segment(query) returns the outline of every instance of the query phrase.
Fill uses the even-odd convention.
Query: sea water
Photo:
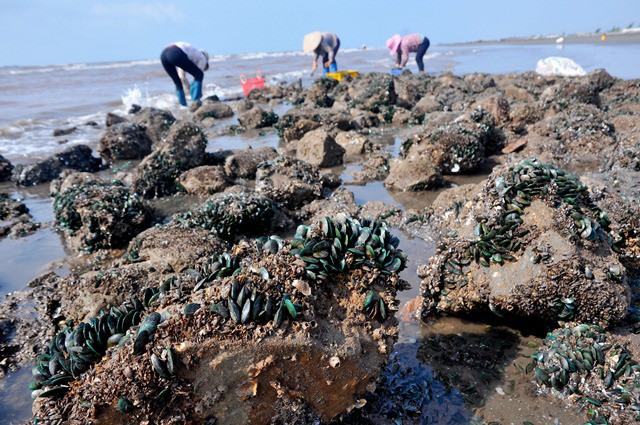
[[[44,158],[73,145],[84,144],[94,148],[104,131],[104,117],[107,112],[125,114],[132,104],[155,107],[179,113],[180,109],[173,91],[173,84],[162,68],[159,58],[127,62],[74,64],[0,68],[0,154],[14,163],[25,163]],[[469,73],[505,73],[534,71],[537,60],[551,56],[563,56],[574,60],[588,72],[602,67],[618,78],[631,79],[640,77],[640,44],[571,44],[567,45],[537,44],[520,45],[497,44],[493,45],[432,46],[425,57],[425,70],[434,76],[448,71],[458,75]],[[300,79],[307,88],[319,74],[311,75],[312,56],[299,52],[278,52],[213,56],[210,61],[211,69],[205,73],[203,96],[216,95],[223,100],[242,97],[240,76],[253,77],[258,70],[262,71],[267,85]],[[394,59],[384,47],[363,49],[344,49],[339,52],[337,61],[340,70],[353,69],[362,72],[390,72]],[[71,135],[52,137],[54,129],[66,129],[73,127],[78,128]],[[418,69],[412,57],[407,66],[414,73]]]

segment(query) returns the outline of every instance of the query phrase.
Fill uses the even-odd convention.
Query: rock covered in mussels
[[[298,208],[305,204],[322,197],[326,188],[318,169],[310,164],[303,161],[285,156],[280,156],[274,159],[257,165],[255,192],[271,199],[279,205],[291,209]]]
[[[169,195],[175,193],[179,186],[176,180],[184,171],[203,165],[205,161],[206,138],[199,127],[186,121],[178,121],[171,126],[161,144],[155,151],[146,157],[137,167],[134,174],[132,188],[134,192],[148,198]]]
[[[41,420],[54,417],[69,421],[89,420],[95,423],[128,423],[132,421],[167,422],[176,421],[268,424],[274,417],[296,417],[299,406],[304,405],[304,415],[329,422],[356,402],[357,396],[370,388],[391,351],[396,336],[396,292],[407,285],[397,274],[406,264],[406,255],[398,247],[398,241],[380,221],[348,219],[339,221],[327,218],[311,226],[301,226],[292,242],[273,236],[238,244],[228,253],[212,256],[187,273],[195,277],[190,290],[184,285],[177,291],[172,290],[173,285],[145,289],[139,301],[131,301],[133,309],[126,307],[114,309],[72,330],[66,330],[54,339],[48,353],[41,355],[35,372],[34,416]],[[64,361],[73,353],[99,365],[78,371],[76,384],[51,382],[53,376],[70,363]],[[133,318],[122,323],[134,323],[114,347],[105,349],[95,343],[120,332],[120,315]],[[310,266],[320,264],[325,273],[309,274]],[[135,305],[143,307],[138,316]]]
[[[486,183],[482,192],[474,198],[468,220],[455,234],[444,239],[428,266],[421,266],[418,271],[422,280],[423,317],[435,312],[463,314],[484,312],[504,316],[550,323],[560,320],[586,320],[606,326],[619,320],[625,315],[629,304],[629,289],[625,270],[613,250],[608,215],[593,203],[586,186],[575,176],[535,159],[530,159],[494,171]]]
[[[151,152],[152,141],[147,135],[143,126],[127,122],[123,122],[109,126],[99,140],[98,151],[101,157],[107,162],[112,162],[117,160],[136,159],[142,159]]]
[[[571,323],[546,335],[542,348],[532,355],[532,360],[526,369],[532,369],[536,381],[539,386],[553,393],[568,396],[572,402],[578,404],[585,413],[590,424],[627,424],[640,420],[640,366],[634,358],[625,343],[614,336],[610,335],[598,326],[581,323]]]
[[[53,206],[56,226],[65,231],[75,248],[91,252],[98,249],[111,249],[125,246],[131,238],[150,225],[153,217],[151,208],[142,200],[121,183],[117,181],[108,182],[97,178],[89,179],[82,182],[75,183],[81,174],[70,174],[61,184],[61,189],[54,195]]]
[[[78,145],[67,148],[63,151],[44,159],[31,164],[17,165],[13,170],[13,179],[18,186],[30,186],[39,184],[49,182],[57,178],[66,170],[73,170],[81,172],[98,172],[101,168],[101,159],[93,156],[92,149],[85,145]]]
[[[177,225],[192,228],[203,228],[222,239],[232,241],[243,235],[249,236],[263,233],[272,229],[276,226],[274,219],[279,212],[271,199],[252,193],[242,193],[240,194],[225,194],[212,197],[198,209],[174,215],[174,221]]]

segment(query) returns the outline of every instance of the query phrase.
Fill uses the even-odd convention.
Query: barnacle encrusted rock
[[[72,174],[60,183],[60,187],[54,196],[53,206],[55,218],[55,225],[66,232],[74,246],[79,249],[91,252],[97,249],[108,249],[124,247],[132,237],[149,226],[153,218],[152,211],[148,204],[133,193],[119,181],[107,182],[96,177],[88,178],[86,174]]]
[[[200,128],[191,123],[183,121],[177,121],[171,126],[161,145],[152,153],[145,158],[137,167],[133,177],[133,191],[147,198],[169,195],[175,193],[179,186],[176,180],[182,172],[203,165],[205,160],[206,139]]]
[[[302,404],[306,415],[328,422],[346,410],[374,382],[393,347],[396,336],[396,292],[407,285],[397,274],[406,264],[406,255],[398,247],[398,241],[381,221],[346,219],[339,221],[326,218],[311,226],[300,226],[292,244],[275,236],[238,244],[228,253],[212,256],[159,285],[150,286],[117,308],[105,309],[102,313],[77,327],[64,329],[55,336],[47,352],[40,355],[33,371],[34,413],[39,420],[88,421],[95,423],[169,423],[174,421],[203,423],[209,421],[228,424],[269,424],[273,418],[295,414]]]
[[[621,319],[626,313],[630,298],[626,272],[613,250],[608,215],[593,203],[586,187],[574,176],[552,166],[530,159],[495,171],[487,181],[482,192],[474,199],[466,224],[459,228],[456,236],[445,238],[428,266],[421,266],[417,272],[422,277],[423,317],[435,312],[465,314],[491,311],[497,315],[551,323],[558,320],[581,320],[606,326]]]
[[[298,208],[305,204],[322,197],[324,186],[317,168],[301,160],[282,156],[273,160],[259,164],[256,174],[256,192],[273,200],[278,204],[291,209]]]
[[[531,364],[536,381],[542,388],[555,394],[562,394],[581,407],[591,423],[626,424],[638,421],[640,408],[640,367],[623,340],[607,333],[600,327],[582,323],[573,323],[549,333],[544,340],[544,344],[533,356]]]
[[[0,240],[6,236],[17,237],[23,237],[33,233],[41,227],[40,223],[34,222],[29,210],[24,203],[18,200],[11,198],[8,193],[0,193]]]
[[[243,235],[253,236],[267,232],[276,227],[277,223],[274,219],[279,213],[278,209],[270,199],[254,193],[243,193],[239,194],[227,194],[214,196],[207,201],[198,209],[174,215],[174,222],[178,225],[191,228],[203,228],[222,239],[232,241]]]

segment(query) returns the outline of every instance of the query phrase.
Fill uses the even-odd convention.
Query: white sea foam
[[[32,67],[20,69],[11,69],[7,71],[11,75],[21,75],[37,73],[46,73],[60,71],[98,70],[110,69],[126,68],[140,66],[157,65],[161,62],[158,60],[137,60],[139,61],[104,63],[96,63],[88,64],[84,63],[64,65],[59,65],[44,67]]]

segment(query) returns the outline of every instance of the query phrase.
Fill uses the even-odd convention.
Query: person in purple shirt
[[[395,67],[401,69],[405,67],[409,58],[409,52],[416,52],[416,61],[420,72],[424,72],[424,67],[423,58],[430,44],[429,39],[425,36],[417,34],[413,34],[402,37],[398,34],[396,34],[388,39],[386,43],[391,55],[397,54],[397,57]]]

